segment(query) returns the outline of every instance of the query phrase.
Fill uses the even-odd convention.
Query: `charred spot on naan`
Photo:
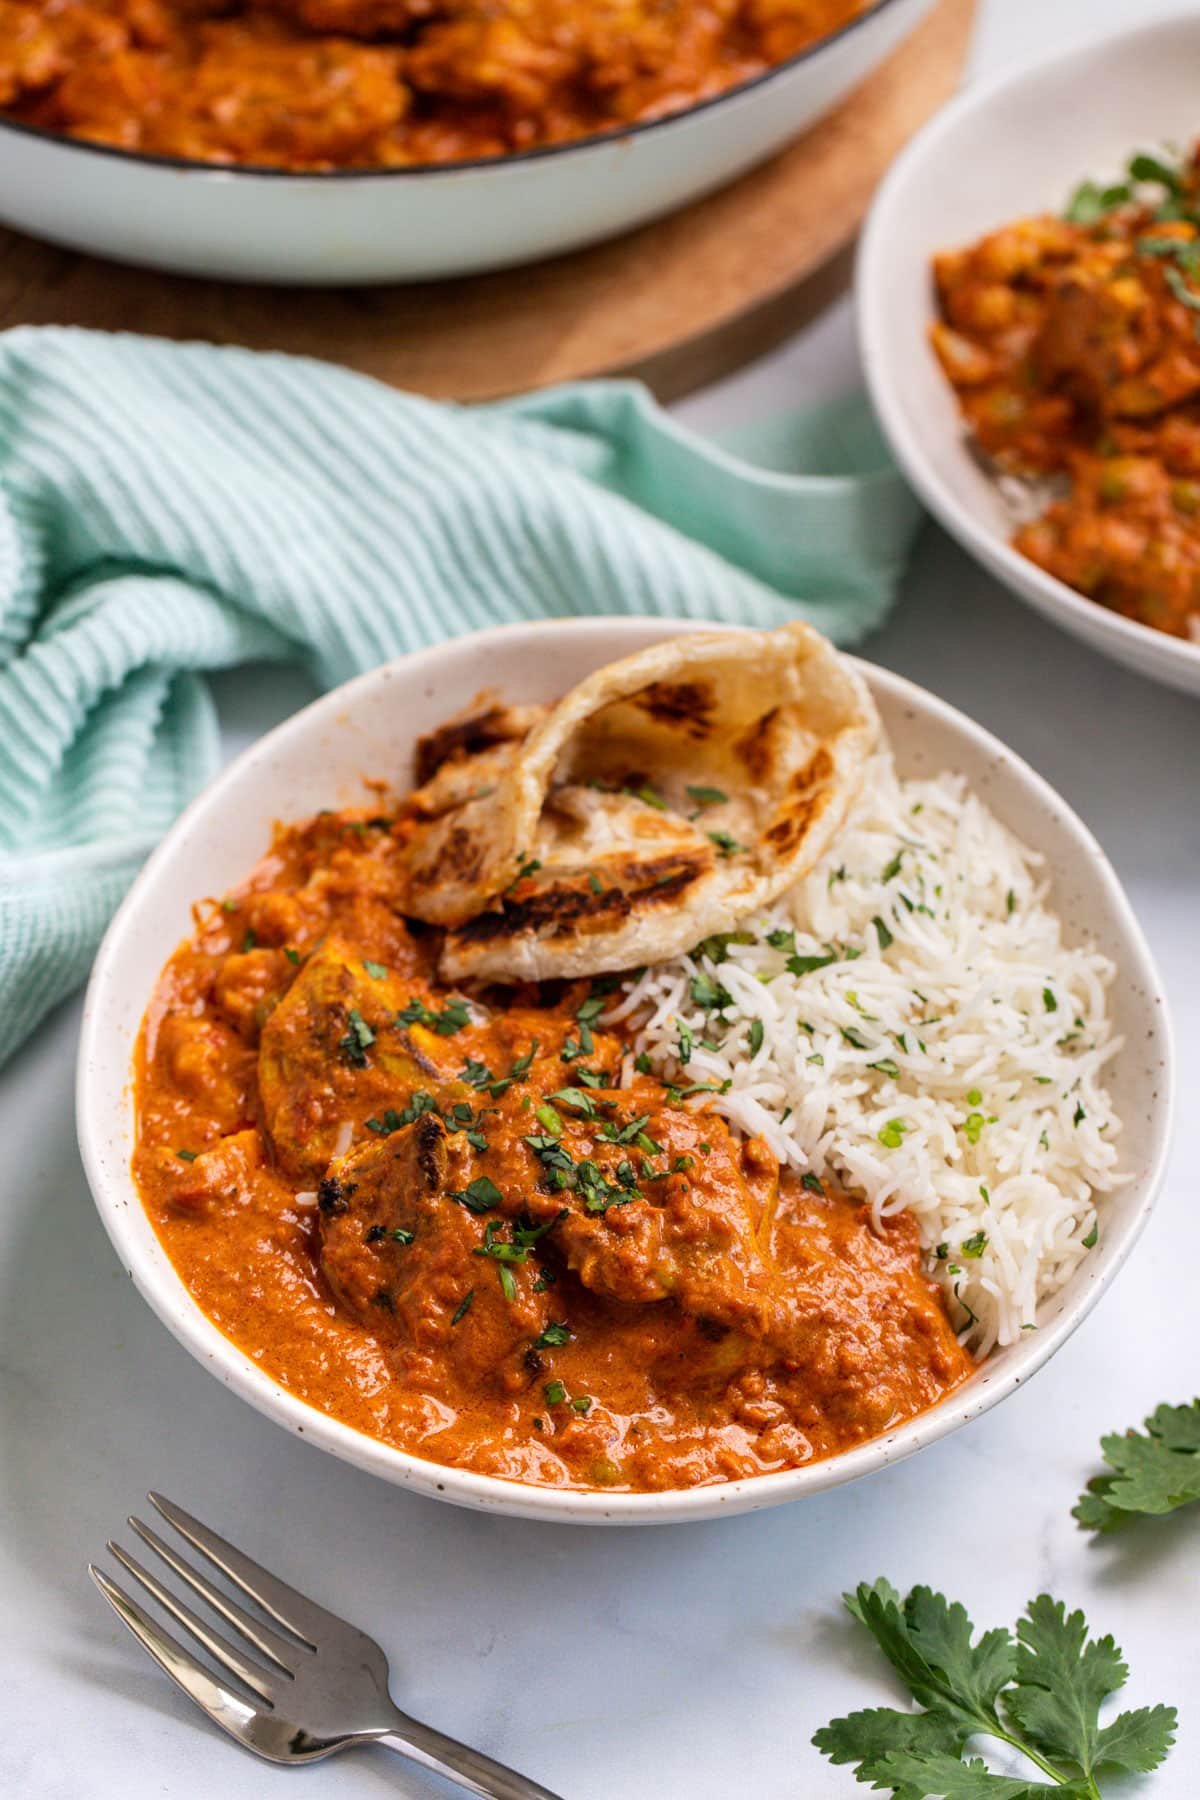
[[[682,730],[695,741],[703,741],[713,734],[718,697],[712,682],[696,680],[680,681],[655,681],[632,697],[631,703],[659,724]]]
[[[767,781],[778,752],[775,740],[778,734],[779,708],[775,707],[763,713],[735,743],[733,750],[744,766],[751,780],[759,783]]]
[[[633,914],[678,904],[710,871],[714,857],[699,845],[693,852],[673,852],[653,859],[629,857],[609,864],[593,886],[590,871],[554,877],[543,884],[531,879],[502,901],[499,909],[480,914],[449,935],[447,952],[469,945],[494,944],[524,936],[552,937],[570,932],[607,931],[629,920]]]
[[[506,706],[485,694],[444,726],[420,739],[414,757],[421,784],[410,797],[409,806],[416,822],[407,842],[407,911],[413,916],[442,925],[456,925],[484,908],[500,888],[516,874],[524,843],[532,839],[542,798],[541,784],[522,777],[521,761],[527,737],[547,711],[543,706]]]
[[[825,749],[821,748],[814,753],[807,766],[793,775],[787,794],[777,807],[763,835],[777,855],[786,856],[793,854],[835,800],[833,785],[835,771],[833,761]]]
[[[418,788],[424,787],[450,761],[461,762],[476,758],[498,746],[522,742],[548,709],[538,705],[515,706],[503,703],[497,697],[485,693],[476,697],[469,707],[418,739],[414,754],[414,770]]]

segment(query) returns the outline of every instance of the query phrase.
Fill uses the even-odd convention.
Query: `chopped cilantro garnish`
[[[800,1184],[807,1190],[824,1197],[825,1191],[820,1178],[811,1171],[803,1173]]]
[[[348,1012],[348,1031],[339,1041],[338,1048],[343,1060],[352,1067],[363,1068],[367,1065],[366,1051],[375,1041],[375,1033],[355,1007]]]
[[[543,867],[539,859],[529,856],[522,850],[518,855],[518,865],[515,875],[505,890],[506,894],[510,893],[525,879],[531,876]]]
[[[453,1035],[471,1023],[471,1016],[466,1003],[460,999],[451,999],[441,1013],[434,1012],[418,999],[413,998],[396,1016],[395,1024],[403,1029],[417,1023],[443,1036]]]
[[[748,1047],[752,1056],[756,1055],[762,1047],[765,1036],[765,1029],[764,1022],[759,1016],[752,1020],[747,1035]]]
[[[880,950],[885,952],[894,941],[894,936],[882,918],[876,914],[872,921],[877,931]]]
[[[568,1343],[571,1335],[569,1328],[565,1322],[550,1322],[534,1341],[535,1348],[546,1348],[559,1347]]]
[[[1170,194],[1181,195],[1185,185],[1181,172],[1153,154],[1141,152],[1132,156],[1128,164],[1128,172],[1131,179],[1140,182],[1156,183],[1164,186]]]
[[[241,945],[241,949],[243,953],[247,953],[255,948],[257,944],[257,935],[253,928],[247,928],[244,934]]]
[[[728,795],[718,788],[698,785],[688,785],[686,791],[699,811],[711,806],[723,804],[728,801]]]
[[[881,880],[886,883],[893,879],[900,873],[904,851],[903,846],[881,872]]]
[[[613,1107],[615,1102],[597,1102],[591,1093],[580,1087],[568,1087],[557,1091],[548,1097],[550,1101],[559,1105],[564,1105],[591,1121],[597,1117],[598,1106]]]
[[[475,1291],[472,1287],[467,1292],[459,1304],[451,1318],[451,1327],[456,1326],[465,1316],[469,1310],[473,1301]]]
[[[1052,990],[1048,986],[1043,988],[1043,996],[1044,1010],[1049,1013],[1055,1013],[1058,1009],[1058,1002]]]
[[[559,1379],[554,1379],[544,1385],[543,1392],[547,1403],[552,1406],[561,1405],[566,1401],[566,1391],[564,1383]]]
[[[284,954],[290,964],[298,965],[300,961],[300,955],[299,951],[291,947],[285,947]]]
[[[965,1258],[974,1259],[981,1257],[988,1242],[988,1235],[981,1229],[960,1243],[960,1252]]]
[[[370,960],[364,960],[363,967],[368,976],[377,980],[384,979],[388,972],[386,966]]]
[[[808,955],[794,954],[788,957],[787,966],[789,972],[794,975],[801,976],[838,962],[838,952],[830,947],[825,953]]]
[[[492,1210],[502,1204],[503,1196],[493,1181],[488,1176],[480,1176],[471,1181],[465,1190],[450,1190],[448,1197],[467,1208],[471,1212],[481,1214]]]
[[[589,1412],[593,1404],[592,1396],[580,1395],[572,1398],[570,1403],[572,1410],[584,1417]]]
[[[198,1153],[194,1151],[186,1149],[177,1149],[175,1154],[180,1159],[188,1163],[194,1162],[197,1158]]]
[[[706,1011],[719,1011],[733,1004],[733,999],[726,989],[705,972],[701,971],[692,977],[690,984],[691,997],[696,1005]]]
[[[1083,226],[1088,226],[1098,223],[1103,216],[1117,207],[1128,203],[1132,197],[1129,185],[1124,183],[1103,187],[1091,180],[1085,180],[1075,189],[1068,202],[1064,215],[1069,222]]]
[[[726,831],[709,831],[705,834],[718,849],[723,857],[730,857],[744,850],[745,846],[739,843]]]

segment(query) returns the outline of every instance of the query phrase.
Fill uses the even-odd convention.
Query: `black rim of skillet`
[[[296,170],[246,163],[211,163],[194,159],[137,151],[93,142],[0,116],[0,129],[88,155],[109,158],[128,164],[155,166],[207,176],[267,178],[282,182],[311,181],[327,182],[405,180],[445,176],[472,170],[498,169],[545,160],[593,147],[638,137],[720,107],[775,80],[867,24],[899,0],[877,0],[838,29],[756,76],[685,108],[625,126],[524,151],[454,161],[387,168]]]

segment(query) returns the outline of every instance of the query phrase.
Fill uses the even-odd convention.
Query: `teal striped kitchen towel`
[[[149,849],[218,766],[218,732],[205,672],[256,659],[299,659],[322,686],[417,647],[497,622],[597,613],[658,614],[769,626],[800,613],[845,644],[879,623],[889,607],[918,517],[861,399],[773,423],[760,445],[711,443],[681,429],[637,384],[591,382],[479,409],[427,402],[318,361],[74,330],[21,328],[0,336],[0,1061],[84,978],[105,924]]]

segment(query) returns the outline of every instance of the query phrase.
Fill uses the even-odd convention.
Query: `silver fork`
[[[234,1600],[137,1517],[127,1521],[139,1537],[256,1654],[250,1655],[191,1608],[113,1540],[109,1552],[233,1681],[221,1681],[182,1641],[161,1627],[124,1589],[93,1564],[88,1572],[120,1618],[154,1660],[217,1725],[258,1755],[276,1763],[297,1764],[317,1760],[357,1744],[379,1743],[488,1800],[559,1800],[549,1790],[401,1712],[390,1699],[387,1657],[374,1640],[290,1587],[166,1498],[151,1492],[148,1500],[175,1531],[275,1623],[270,1625]]]

